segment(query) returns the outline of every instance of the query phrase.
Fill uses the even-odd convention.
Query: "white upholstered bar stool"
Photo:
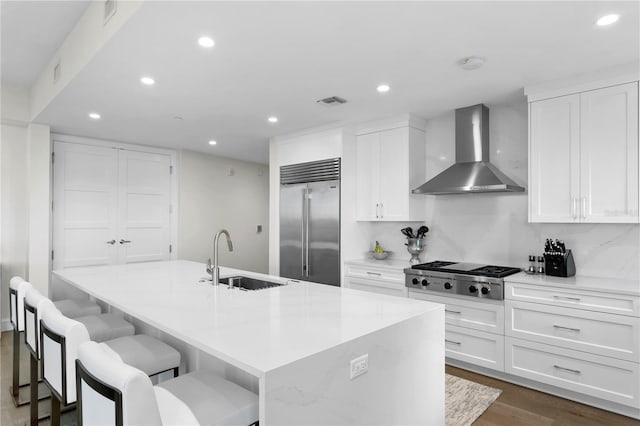
[[[51,406],[51,426],[59,425],[60,417],[60,405],[68,406],[76,402],[76,391],[75,362],[79,345],[92,340],[103,343],[105,350],[109,351],[113,357],[133,365],[150,376],[173,370],[173,377],[177,376],[180,362],[180,353],[170,346],[152,337],[145,335],[133,335],[133,326],[122,319],[106,314],[90,317],[82,317],[74,319],[67,318],[54,308],[44,311],[41,317],[40,331],[42,376],[52,393]]]
[[[29,386],[29,383],[19,384],[20,366],[20,341],[19,334],[25,330],[24,313],[24,299],[29,290],[32,289],[32,285],[20,277],[13,277],[10,281],[9,291],[10,299],[10,319],[14,329],[13,338],[13,369],[12,386],[10,390],[15,406],[20,406],[30,402],[30,390],[28,395],[19,391]],[[54,305],[59,309],[67,316],[74,317],[98,314],[102,311],[97,304],[87,299],[66,299],[54,302]]]
[[[28,383],[22,384],[19,383],[20,371],[20,333],[24,331],[24,316],[22,316],[24,299],[26,291],[32,286],[21,277],[15,276],[10,279],[9,293],[10,320],[13,330],[13,350],[12,383],[10,390],[13,401],[16,406],[22,405],[27,403],[29,399],[20,398],[20,388],[28,387]]]
[[[78,425],[170,425],[258,425],[258,399],[257,395],[210,372],[201,371],[189,373],[154,386],[146,374],[114,357],[105,345],[94,342],[82,343],[78,350],[77,371],[76,375],[78,394]]]
[[[39,331],[41,314],[50,309],[55,309],[55,305],[51,300],[44,296],[36,289],[32,287],[26,293],[24,300],[25,342],[30,354],[30,424],[33,426],[37,425],[39,420],[49,417],[47,416],[39,417],[38,412],[38,362],[40,358],[40,340]]]
[[[24,301],[25,343],[30,353],[30,422],[32,426],[37,425],[38,421],[48,417],[48,414],[44,416],[39,416],[38,409],[38,400],[43,398],[38,396],[38,364],[40,357],[40,319],[45,310],[52,309],[58,309],[66,316],[76,316],[79,314],[100,314],[100,309],[98,305],[88,300],[79,300],[69,299],[53,302],[48,298],[43,296],[36,288],[32,287],[26,291]]]

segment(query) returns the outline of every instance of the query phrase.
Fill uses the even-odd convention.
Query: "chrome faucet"
[[[211,264],[211,259],[209,259],[207,267],[207,272],[210,272],[212,277],[212,285],[216,286],[219,285],[219,266],[218,245],[221,234],[225,235],[228,246],[229,251],[232,252],[233,251],[233,247],[231,239],[229,233],[225,228],[215,234],[213,246],[213,264]]]

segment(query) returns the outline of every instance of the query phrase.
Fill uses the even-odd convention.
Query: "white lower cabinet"
[[[575,279],[573,292],[568,286],[541,286],[541,280],[548,284],[552,279],[538,279],[537,283],[505,282],[505,373],[560,388],[575,393],[572,399],[582,400],[581,395],[597,398],[603,401],[599,406],[640,418],[640,317],[637,312],[638,295],[593,290],[579,285],[579,279]],[[634,410],[622,411],[609,403],[621,404]],[[607,288],[606,279],[601,288]]]
[[[406,265],[402,262],[394,263],[389,262],[385,263],[376,263],[364,261],[347,261],[345,265],[344,287],[359,290],[394,296],[407,297],[408,293],[405,283],[405,276],[403,270]]]
[[[638,363],[612,358],[521,339],[506,336],[506,372],[511,374],[580,393],[625,405],[637,407],[640,403],[639,390],[640,385]]]
[[[479,331],[447,324],[445,326],[445,355],[450,358],[455,359],[473,364],[495,370],[504,371],[504,336],[492,333]]]
[[[504,371],[504,309],[502,302],[490,301],[484,301],[480,302],[466,298],[442,297],[425,293],[409,291],[410,298],[424,300],[445,305],[445,357],[498,371]]]

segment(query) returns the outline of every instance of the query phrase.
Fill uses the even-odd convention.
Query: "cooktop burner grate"
[[[478,276],[482,276],[494,278],[501,278],[520,272],[520,268],[490,265],[479,265],[475,268],[469,269],[467,268],[470,264],[443,261],[434,261],[422,264],[414,265],[413,264],[412,269],[431,271],[437,271],[450,273],[463,274]]]

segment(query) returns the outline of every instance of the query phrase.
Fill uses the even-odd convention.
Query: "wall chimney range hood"
[[[455,110],[455,149],[456,163],[411,192],[415,194],[427,194],[436,195],[474,193],[505,192],[523,192],[524,188],[518,185],[489,162],[490,153],[489,146],[489,108],[482,104],[475,105]]]

